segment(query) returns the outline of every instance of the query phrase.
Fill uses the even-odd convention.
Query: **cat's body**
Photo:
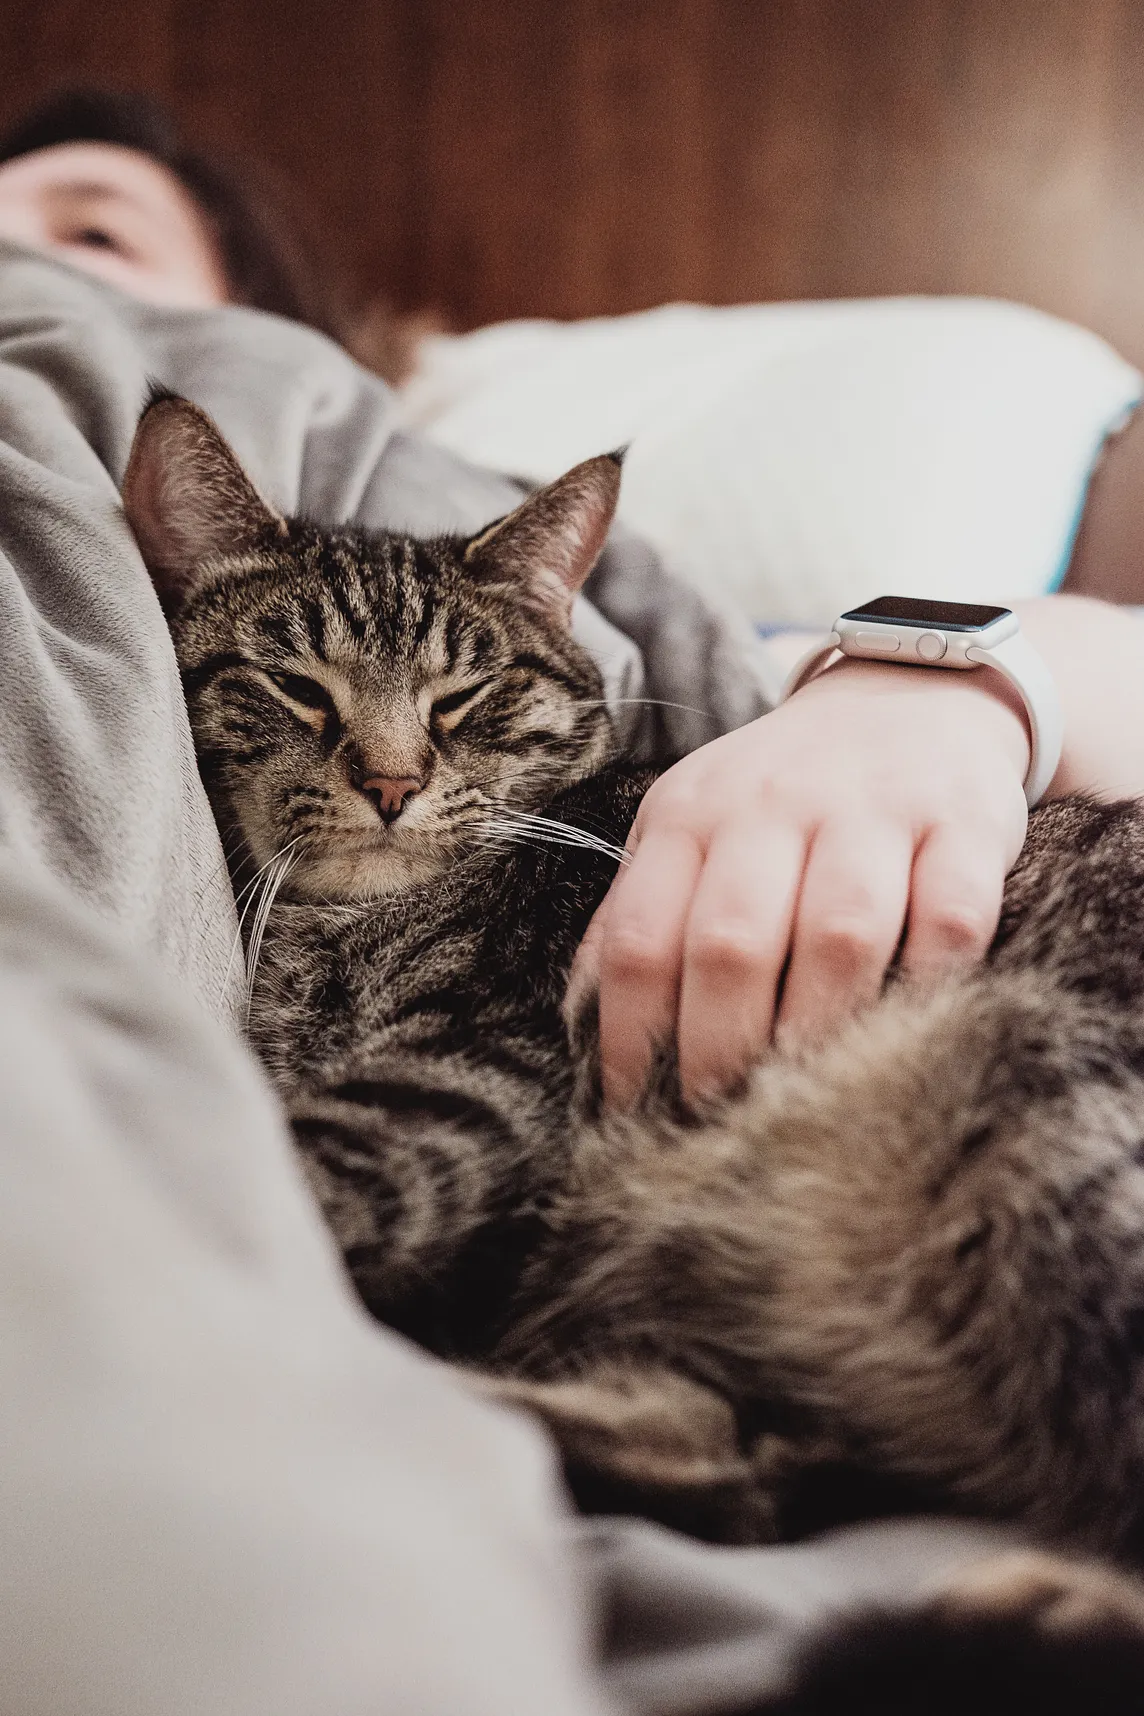
[[[270,914],[251,997],[250,1035],[286,1100],[308,1174],[345,1252],[361,1295],[374,1314],[445,1355],[473,1360],[493,1352],[527,1260],[538,1252],[545,1230],[542,1215],[569,1181],[578,1134],[574,1070],[560,1008],[571,958],[615,868],[614,860],[591,849],[531,843],[481,849],[452,870],[447,880],[356,906],[284,901]],[[622,840],[649,775],[611,768],[558,800],[552,814]]]
[[[1065,800],[1035,814],[987,964],[928,991],[895,980],[881,1002],[816,1053],[769,1056],[740,1095],[704,1117],[686,1117],[672,1099],[670,1065],[638,1114],[608,1118],[598,1108],[590,1011],[567,1034],[560,1010],[572,953],[610,880],[645,777],[611,764],[598,673],[567,635],[570,596],[589,571],[615,501],[616,463],[592,460],[469,543],[355,537],[280,520],[261,503],[211,425],[183,401],[159,400],[145,414],[124,488],[128,513],[170,613],[203,773],[240,881],[271,877],[252,941],[251,1035],[282,1093],[306,1170],[365,1302],[376,1314],[465,1366],[475,1386],[540,1413],[557,1435],[575,1491],[588,1506],[633,1508],[715,1538],[760,1541],[788,1530],[808,1472],[847,1473],[902,1499],[1014,1520],[1051,1539],[1141,1557],[1144,1544],[1144,939],[1144,809]],[[1140,1591],[1068,1562],[1019,1575],[951,1595],[957,1626],[1032,1630],[1079,1590],[1103,1624],[1129,1638],[1144,1695],[1144,1603]]]
[[[551,847],[479,854],[449,879],[366,907],[280,906],[271,916],[253,995],[251,1034],[284,1093],[307,1170],[369,1308],[441,1353],[531,1380],[516,1389],[563,1432],[581,1489],[723,1537],[768,1536],[781,1525],[784,1487],[800,1479],[800,1455],[895,1480],[928,1502],[993,1513],[1102,1546],[1134,1544],[1144,1493],[1144,1014],[1124,924],[1144,920],[1144,810],[1068,801],[1039,812],[1010,885],[1003,924],[986,968],[924,994],[902,985],[822,1052],[770,1059],[742,1095],[703,1124],[669,1121],[659,1101],[629,1122],[592,1114],[589,1041],[575,1066],[559,1015],[566,970],[614,865],[599,853]],[[552,807],[553,816],[623,831],[640,782],[614,769],[583,784]],[[611,1409],[621,1401],[633,1420],[625,1441]]]

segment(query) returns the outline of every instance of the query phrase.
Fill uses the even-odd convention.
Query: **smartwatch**
[[[883,596],[840,615],[828,637],[805,653],[790,672],[778,699],[781,704],[812,677],[834,654],[898,664],[961,670],[990,666],[1002,674],[1021,696],[1028,719],[1031,739],[1030,762],[1023,789],[1030,809],[1040,801],[1058,767],[1063,741],[1063,718],[1054,681],[1044,661],[1020,631],[1018,617],[1005,607]]]

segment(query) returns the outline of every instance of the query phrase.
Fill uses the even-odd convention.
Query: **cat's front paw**
[[[1040,1716],[1139,1716],[1144,1710],[1144,1584],[1103,1565],[1032,1551],[1012,1551],[974,1563],[950,1577],[929,1600],[914,1610],[861,1615],[842,1622],[816,1643],[803,1662],[796,1695],[771,1709],[778,1716],[851,1716],[857,1711],[878,1711],[880,1716]]]

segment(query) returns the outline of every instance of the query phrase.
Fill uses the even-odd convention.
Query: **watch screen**
[[[1012,612],[1005,607],[896,597],[881,597],[841,615],[846,620],[894,623],[921,628],[938,628],[950,631],[975,631],[987,627]]]

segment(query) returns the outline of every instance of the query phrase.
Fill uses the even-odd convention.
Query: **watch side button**
[[[854,635],[854,641],[857,647],[865,652],[881,654],[893,654],[900,650],[900,641],[897,636],[889,633],[859,632]]]
[[[941,660],[947,652],[948,645],[945,637],[935,632],[924,632],[917,639],[915,645],[916,655],[926,662],[936,662]]]

